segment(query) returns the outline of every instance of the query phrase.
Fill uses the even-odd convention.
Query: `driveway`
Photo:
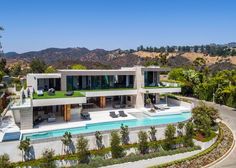
[[[236,136],[236,109],[232,108],[226,106],[204,101],[206,104],[214,107],[218,109],[220,113],[221,118],[226,122],[233,131],[234,135],[235,138]],[[234,148],[230,155],[226,157],[227,158],[223,160],[214,166],[211,167],[216,168],[236,168],[236,148]],[[187,98],[194,102],[194,104],[198,104],[199,100],[191,98]]]

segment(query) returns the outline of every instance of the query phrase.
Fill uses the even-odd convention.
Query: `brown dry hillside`
[[[177,56],[181,55],[181,56],[186,58],[191,62],[193,62],[197,57],[201,57],[205,59],[206,59],[207,65],[211,65],[216,63],[219,62],[231,62],[231,63],[236,65],[236,56],[232,57],[234,56],[225,57],[215,56],[214,57],[206,55],[201,53],[188,52],[186,53],[181,54],[177,53],[169,53],[168,58]],[[136,55],[143,58],[154,58],[159,56],[160,54],[161,53],[151,52],[140,51],[133,53]]]

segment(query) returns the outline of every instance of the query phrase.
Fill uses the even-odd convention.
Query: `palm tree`
[[[100,131],[96,131],[95,134],[96,142],[98,149],[100,149],[104,148],[103,142],[102,141],[103,137]]]
[[[62,150],[63,148],[62,154],[64,150],[65,152],[66,150],[66,154],[68,152],[68,148],[72,142],[72,137],[71,133],[66,131],[61,140],[62,142]]]
[[[18,150],[19,148],[22,152],[22,162],[24,159],[24,157],[26,153],[30,148],[30,139],[28,138],[24,139],[26,140],[22,140],[20,141],[20,145],[18,146]]]

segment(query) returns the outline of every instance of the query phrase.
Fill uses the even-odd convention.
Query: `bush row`
[[[183,147],[178,149],[172,150],[165,150],[157,152],[150,153],[145,155],[138,155],[132,154],[134,155],[129,155],[125,157],[117,159],[104,159],[105,155],[110,153],[111,152],[111,148],[109,147],[97,150],[90,150],[91,155],[95,158],[98,157],[102,158],[99,162],[100,164],[107,165],[115,164],[120,163],[128,162],[145,159],[161,156],[169,155],[197,150],[202,149],[198,146],[193,146],[195,147]],[[36,166],[40,165],[43,161],[43,159],[36,159],[38,160],[33,160],[22,162],[13,163],[15,167],[32,166]],[[62,160],[71,161],[77,161],[78,157],[76,153],[74,154],[60,155],[54,156],[53,160],[58,161],[64,161]],[[149,142],[148,145],[154,151],[160,147],[160,145],[164,147],[165,145],[165,140],[157,140],[159,141]],[[139,144],[135,143],[132,143],[134,144],[122,145],[122,147],[126,150],[128,150],[132,148],[137,148]],[[95,161],[92,160],[89,164],[89,165],[93,165]],[[179,138],[175,138],[176,142]]]
[[[200,167],[205,166],[218,159],[222,156],[229,150],[232,145],[233,141],[233,137],[232,133],[228,127],[225,124],[221,123],[219,125],[219,134],[216,142],[211,146],[205,150],[193,156],[183,159],[178,160],[171,162],[155,166],[151,167],[154,168],[164,168],[169,167],[171,168],[184,166],[191,167]]]

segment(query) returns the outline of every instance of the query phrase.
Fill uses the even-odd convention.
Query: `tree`
[[[69,149],[69,147],[72,143],[72,137],[71,133],[66,131],[61,140],[63,145],[63,151],[66,151],[64,152],[69,153],[68,147]]]
[[[121,141],[121,139],[118,133],[119,132],[113,131],[111,133],[111,140],[110,144],[111,148],[112,158],[120,158],[124,156],[124,150],[122,146],[120,145]]]
[[[100,131],[96,131],[95,134],[96,142],[98,149],[100,149],[104,148],[103,141],[102,142],[103,137]]]
[[[184,141],[185,142],[185,146],[193,146],[194,145],[193,141],[194,131],[194,125],[190,120],[185,126],[185,133],[186,133]]]
[[[80,163],[89,163],[89,160],[90,152],[88,148],[88,140],[82,136],[78,136],[77,141],[76,147],[77,151],[78,159]]]
[[[51,149],[45,149],[42,154],[42,165],[41,163],[40,168],[55,168],[57,167],[55,162],[54,159],[55,151]]]
[[[166,65],[167,63],[167,59],[168,53],[161,53],[160,56],[160,62],[162,66]]]
[[[45,73],[55,73],[56,71],[56,70],[53,66],[49,66],[45,69]]]
[[[167,126],[165,130],[165,136],[168,148],[171,147],[171,146],[173,143],[176,131],[176,129],[174,125],[170,124],[168,125]]]
[[[156,135],[157,130],[155,130],[157,129],[153,126],[150,127],[149,136],[150,134],[149,140],[152,142],[157,140]]]
[[[8,154],[2,154],[4,155],[0,155],[0,167],[3,168],[13,168],[13,167],[10,162],[10,159]]]
[[[206,60],[205,59],[201,57],[197,57],[193,62],[193,64],[197,70],[202,71],[203,71],[203,69],[206,65]]]
[[[129,134],[128,127],[126,124],[125,127],[122,123],[121,128],[121,132],[120,130],[121,137],[121,141],[123,145],[125,145],[129,144]]]
[[[44,73],[47,67],[44,61],[37,58],[34,58],[30,63],[30,68],[32,73]]]
[[[175,68],[171,70],[168,75],[168,79],[173,80],[182,81],[186,80],[184,78],[184,69],[182,68]]]
[[[139,150],[142,155],[143,153],[143,155],[148,153],[149,151],[148,140],[148,136],[146,132],[144,131],[140,131],[138,134],[138,150]]]
[[[79,64],[75,64],[71,66],[71,70],[72,69],[80,70],[87,69],[86,66]]]
[[[30,148],[30,139],[28,138],[24,139],[26,140],[21,140],[20,142],[20,146],[19,144],[18,149],[20,149],[22,152],[22,162],[24,160],[26,152],[28,152]]]
[[[197,107],[193,108],[192,112],[193,120],[194,123],[196,127],[196,130],[200,133],[205,134],[203,135],[207,137],[210,136],[211,130],[211,126],[215,124],[215,120],[219,117],[218,111],[212,107],[209,107],[204,104],[205,103],[200,103]]]
[[[11,69],[11,76],[18,77],[21,73],[21,64],[19,63],[15,64]]]
[[[197,123],[198,121],[201,122],[201,121],[198,120],[201,120],[202,116],[204,117],[205,115],[210,119],[210,123],[215,125],[216,119],[220,118],[218,110],[211,106],[207,106],[205,103],[201,102],[200,101],[199,105],[194,108],[193,108],[192,112],[194,121],[195,123],[195,119]]]

